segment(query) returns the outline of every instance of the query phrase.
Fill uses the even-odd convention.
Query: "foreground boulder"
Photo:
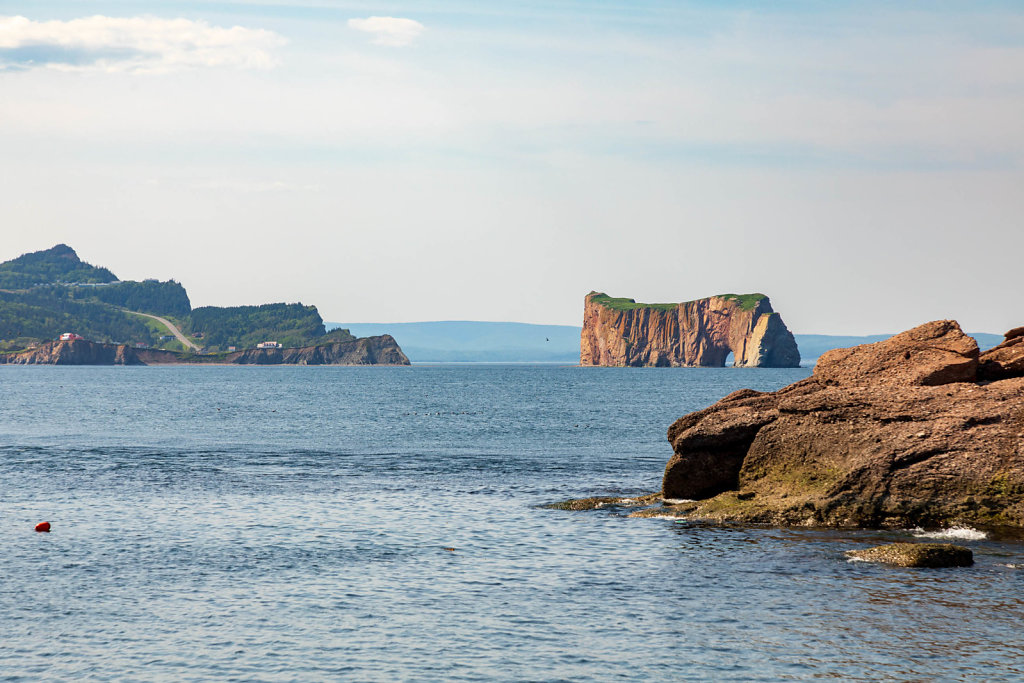
[[[894,543],[861,550],[848,551],[847,556],[859,560],[883,563],[906,567],[920,567],[931,568],[972,566],[974,562],[972,551],[965,547],[948,544],[922,543]]]
[[[821,357],[811,377],[769,394],[746,390],[733,393],[707,409],[679,418],[667,432],[675,453],[666,467],[662,492],[667,499],[696,499],[672,507],[672,512],[714,519],[780,524],[873,527],[939,526],[953,523],[1024,526],[1024,328],[1009,332],[1005,343],[983,354],[954,321],[934,321],[876,344],[833,350]]]

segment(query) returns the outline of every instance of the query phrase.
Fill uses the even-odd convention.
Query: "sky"
[[[758,2],[566,0],[527,2],[144,1],[0,0],[0,260],[67,242],[87,261],[108,267],[123,279],[172,278],[184,283],[195,306],[290,302],[315,303],[326,321],[486,320],[579,325],[584,297],[591,289],[650,302],[682,301],[720,293],[764,292],[796,333],[858,334],[894,332],[934,319],[954,318],[970,331],[1001,332],[1024,323],[1024,122],[1024,3],[971,1]]]

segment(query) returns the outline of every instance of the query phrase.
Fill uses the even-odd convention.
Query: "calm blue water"
[[[0,376],[0,679],[549,680],[1007,679],[1024,676],[1024,546],[1012,541],[964,541],[975,549],[976,567],[956,570],[906,570],[845,561],[843,551],[911,534],[719,527],[625,518],[613,510],[575,513],[539,509],[537,505],[572,497],[656,490],[670,450],[663,434],[672,420],[743,386],[772,390],[806,375],[807,370],[615,369],[504,366],[383,368],[226,367],[78,368],[1,366]],[[51,535],[31,531],[43,519],[54,523]]]

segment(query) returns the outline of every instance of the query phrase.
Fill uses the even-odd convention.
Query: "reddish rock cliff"
[[[155,349],[136,349],[126,345],[105,344],[82,340],[48,343],[24,352],[12,354],[0,354],[0,364],[111,365],[194,364],[253,364],[266,365],[285,364],[308,365],[410,365],[409,361],[392,336],[384,335],[308,347],[276,349],[250,349],[225,355],[195,355]]]
[[[667,432],[675,453],[665,469],[663,493],[669,499],[704,499],[672,506],[664,511],[713,519],[786,524],[899,527],[961,523],[1024,526],[1024,328],[1011,331],[1003,344],[985,353],[952,321],[935,321],[875,344],[833,350],[821,357],[812,376],[773,393],[739,390],[704,410],[679,418]]]
[[[89,365],[139,365],[143,364],[132,347],[125,345],[101,344],[79,339],[80,340],[50,342],[21,353],[0,355],[0,363],[19,364]]]
[[[694,366],[723,367],[731,351],[736,367],[798,367],[800,359],[795,339],[764,295],[722,295],[676,304],[638,304],[630,299],[618,299],[592,291],[585,299],[584,319],[581,340],[581,366]]]

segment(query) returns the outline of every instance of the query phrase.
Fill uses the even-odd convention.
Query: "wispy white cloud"
[[[348,21],[348,26],[353,29],[374,35],[373,44],[398,47],[410,45],[425,29],[424,25],[417,21],[407,18],[385,17],[370,17],[366,18],[353,18]]]
[[[218,192],[228,191],[242,193],[298,192],[320,192],[321,186],[317,184],[306,184],[281,181],[264,181],[229,179],[212,179],[206,182],[196,183],[190,186],[196,189],[207,190]]]
[[[230,28],[213,26],[203,21],[146,17],[108,17],[98,15],[66,21],[34,21],[22,16],[0,17],[0,69],[47,68],[61,70],[97,70],[111,72],[163,72],[198,67],[269,68],[278,63],[271,51],[287,41],[272,31],[235,26]]]

